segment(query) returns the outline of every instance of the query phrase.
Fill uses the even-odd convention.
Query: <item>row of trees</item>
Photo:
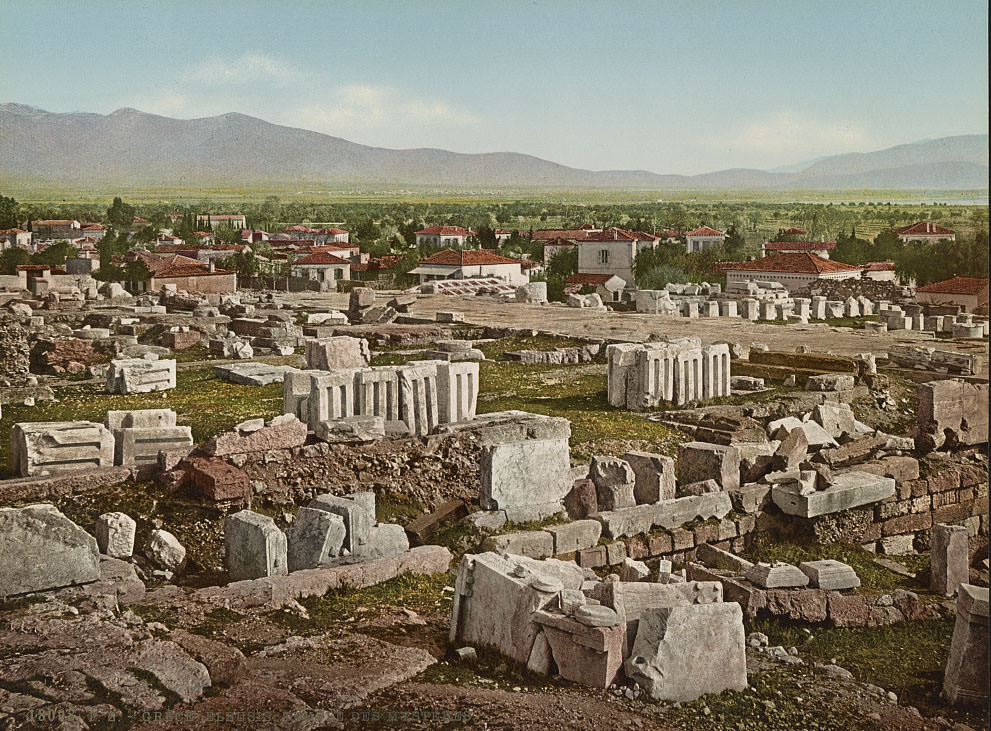
[[[896,274],[903,280],[914,280],[918,286],[944,280],[954,276],[987,277],[989,269],[989,238],[987,229],[981,229],[968,236],[958,236],[956,241],[945,240],[931,243],[918,241],[904,242],[894,232],[886,231],[879,234],[872,241],[858,237],[854,229],[847,235],[838,237],[832,256],[835,260],[858,265],[874,261],[894,261]]]

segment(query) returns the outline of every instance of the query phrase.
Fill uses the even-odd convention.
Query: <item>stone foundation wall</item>
[[[29,337],[27,328],[18,323],[17,319],[6,313],[0,313],[0,387],[8,387],[24,385],[29,374]]]
[[[808,296],[825,296],[831,300],[844,300],[849,297],[863,296],[875,302],[879,300],[886,300],[893,303],[906,302],[914,302],[914,292],[909,288],[903,287],[893,282],[864,279],[850,279],[848,280],[828,280],[813,282],[807,289]],[[800,293],[792,292],[793,296]]]

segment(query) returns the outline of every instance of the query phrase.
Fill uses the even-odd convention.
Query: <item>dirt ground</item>
[[[800,345],[806,345],[814,351],[828,351],[842,356],[866,352],[879,353],[894,345],[931,346],[973,354],[984,353],[983,376],[988,374],[988,342],[931,340],[915,330],[876,334],[850,328],[838,328],[823,324],[793,325],[757,323],[737,318],[688,318],[621,312],[591,312],[555,304],[543,306],[499,302],[490,297],[460,297],[448,295],[419,295],[411,314],[432,319],[437,311],[462,311],[468,324],[496,327],[528,328],[551,334],[573,337],[641,341],[652,335],[700,337],[704,343],[722,342],[763,343],[773,350],[793,350]],[[349,295],[334,293],[301,293],[283,296],[299,304],[314,308],[347,309]],[[397,293],[379,291],[378,298],[383,303]]]

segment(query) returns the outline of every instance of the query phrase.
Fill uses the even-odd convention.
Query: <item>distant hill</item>
[[[243,185],[282,183],[413,185],[455,187],[544,187],[654,189],[691,188],[841,189],[864,188],[986,189],[988,185],[988,135],[949,137],[862,154],[839,155],[769,171],[736,169],[691,176],[663,175],[641,170],[590,171],[569,167],[528,155],[506,152],[463,154],[437,149],[389,149],[362,145],[320,133],[277,125],[237,113],[183,121],[126,108],[107,115],[88,113],[51,113],[22,104],[0,104],[0,177],[7,180],[63,186],[124,185],[178,186]]]

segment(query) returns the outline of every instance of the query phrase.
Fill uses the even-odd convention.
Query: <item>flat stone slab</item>
[[[859,587],[861,583],[859,578],[851,566],[832,559],[809,561],[800,563],[798,568],[807,576],[811,587],[826,590],[836,590],[853,589]]]
[[[764,589],[779,588],[801,588],[809,585],[809,576],[797,567],[793,565],[781,562],[777,562],[773,564],[758,563],[751,566],[744,574],[746,578],[754,584]]]
[[[851,508],[881,501],[895,494],[895,480],[861,471],[851,471],[843,473],[834,474],[833,482],[827,489],[804,495],[800,493],[800,486],[794,483],[773,486],[771,492],[773,502],[786,514],[806,518],[838,512]]]

